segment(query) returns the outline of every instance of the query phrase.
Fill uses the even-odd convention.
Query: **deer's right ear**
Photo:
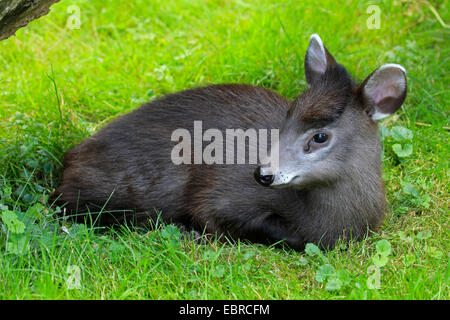
[[[335,60],[325,47],[320,37],[316,34],[312,34],[310,37],[310,42],[306,53],[305,60],[305,74],[308,86],[311,86],[323,76],[328,68],[336,64]]]
[[[401,65],[395,64],[386,64],[377,69],[364,80],[359,89],[367,113],[374,121],[379,120],[391,115],[398,110],[405,100],[407,89],[406,71]]]

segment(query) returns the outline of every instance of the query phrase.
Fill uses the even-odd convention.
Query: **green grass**
[[[449,163],[449,31],[438,21],[430,6],[436,10],[444,22],[450,22],[448,1],[378,1],[381,11],[381,29],[367,29],[367,1],[302,1],[136,1],[64,0],[52,7],[51,13],[17,32],[17,36],[0,42],[0,208],[3,217],[0,236],[0,299],[7,299],[296,299],[449,299]],[[171,92],[210,83],[238,82],[256,84],[272,89],[289,98],[295,98],[305,87],[303,60],[310,33],[319,33],[329,51],[360,81],[382,63],[401,63],[408,71],[408,95],[402,110],[381,125],[391,130],[396,125],[412,130],[413,138],[397,141],[392,135],[384,138],[384,177],[388,202],[387,216],[380,232],[359,243],[351,243],[320,254],[311,249],[305,252],[242,243],[234,244],[213,242],[203,245],[181,240],[178,231],[170,226],[159,226],[154,230],[127,227],[97,230],[58,219],[46,202],[47,196],[56,186],[61,173],[61,160],[65,151],[116,117],[136,108],[144,102]],[[80,8],[81,29],[67,29],[68,7],[74,4]],[[396,143],[413,145],[413,153],[403,159],[394,153]],[[374,276],[371,265],[379,264],[380,284],[379,289],[370,289],[367,284]],[[70,265],[80,268],[80,288],[70,288],[77,270],[67,272]],[[393,252],[384,249],[387,239]]]

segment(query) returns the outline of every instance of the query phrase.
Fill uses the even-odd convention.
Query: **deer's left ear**
[[[407,89],[406,71],[401,65],[395,64],[386,64],[377,69],[364,80],[359,89],[367,113],[374,121],[379,120],[391,115],[399,109],[405,100]]]

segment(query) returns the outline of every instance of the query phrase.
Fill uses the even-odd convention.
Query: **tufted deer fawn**
[[[69,213],[103,212],[101,222],[107,223],[131,216],[139,220],[156,219],[155,209],[160,210],[162,219],[190,229],[263,243],[274,243],[282,240],[292,248],[300,250],[310,241],[326,248],[332,248],[339,238],[360,240],[370,229],[376,229],[384,218],[385,196],[381,173],[381,150],[377,121],[395,112],[402,104],[406,95],[406,76],[404,68],[395,64],[384,65],[373,72],[359,85],[354,83],[345,68],[336,62],[317,35],[312,34],[305,58],[305,72],[308,88],[297,98],[291,102],[271,91],[256,86],[233,84],[213,85],[171,94],[149,103],[117,119],[83,142],[69,150],[65,157],[62,184],[50,197],[57,205],[65,205]],[[224,133],[227,128],[254,129],[279,129],[279,139],[269,144],[269,151],[266,159],[259,158],[259,163],[229,164],[218,162],[211,164],[190,162],[175,164],[171,158],[175,145],[181,141],[173,141],[172,133],[180,127],[193,134],[193,122],[201,120],[203,128],[214,128]],[[188,160],[195,155],[185,148],[184,155]],[[200,143],[205,146],[208,141],[204,136]]]

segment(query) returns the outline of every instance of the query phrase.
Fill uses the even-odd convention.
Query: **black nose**
[[[272,184],[274,180],[274,175],[261,175],[261,173],[260,166],[259,168],[258,166],[254,172],[254,176],[256,181],[263,186],[268,186]]]

